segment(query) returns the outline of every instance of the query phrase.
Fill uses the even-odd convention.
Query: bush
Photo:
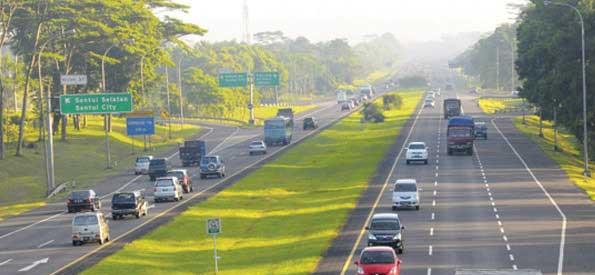
[[[402,104],[402,97],[399,95],[392,94],[390,95],[384,95],[383,98],[383,106],[385,110],[391,110],[392,108],[399,109],[401,108]]]
[[[377,123],[384,122],[385,116],[382,114],[381,109],[378,105],[371,103],[365,103],[364,106],[363,110],[361,112],[363,116],[363,121],[368,122],[372,122]]]

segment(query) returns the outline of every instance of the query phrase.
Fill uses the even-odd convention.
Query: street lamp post
[[[178,59],[177,68],[178,80],[179,96],[180,112],[181,126],[183,130],[184,124],[184,115],[183,98],[183,94],[182,83],[181,72],[182,58],[184,57],[180,57],[179,61]]]
[[[108,114],[104,115],[105,140],[106,160],[106,168],[108,169],[112,169],[111,160],[110,144],[109,135]],[[107,48],[102,57],[101,63],[102,79],[102,92],[105,93],[107,92],[106,88],[105,65],[105,59],[107,55],[116,45],[115,43],[111,45],[111,46]]]
[[[581,29],[582,60],[582,72],[583,106],[583,144],[584,166],[584,170],[583,172],[584,176],[591,177],[589,166],[588,147],[588,138],[587,115],[587,102],[586,71],[586,65],[585,42],[585,33],[584,22],[583,17],[579,9],[574,6],[565,3],[546,1],[543,3],[547,6],[548,5],[554,5],[566,7],[571,9],[575,11],[578,15],[580,21]]]

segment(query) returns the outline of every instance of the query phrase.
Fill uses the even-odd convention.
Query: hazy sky
[[[435,40],[446,34],[477,31],[486,32],[493,30],[499,24],[511,21],[514,11],[507,7],[507,3],[524,3],[524,0],[293,0],[248,0],[250,28],[251,33],[280,30],[290,37],[304,36],[313,41],[329,40],[335,38],[346,38],[353,42],[361,41],[365,35],[392,32],[403,42]],[[190,13],[174,15],[184,20],[197,24],[210,31],[202,39],[213,41],[237,39],[242,40],[242,14],[243,0],[177,0],[192,6]]]

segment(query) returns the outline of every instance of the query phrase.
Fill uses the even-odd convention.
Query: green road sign
[[[221,233],[221,225],[220,218],[210,218],[212,219],[207,219],[207,233],[211,235],[215,235]]]
[[[100,93],[96,94],[86,94],[66,95],[60,96],[60,112],[63,114],[96,114],[119,113],[127,113],[132,111],[132,95],[129,93]]]
[[[255,72],[254,75],[254,84],[257,86],[279,86],[280,81],[279,80],[279,73],[277,72]]]
[[[248,74],[246,73],[220,73],[218,76],[219,87],[243,87],[247,86],[248,82]]]

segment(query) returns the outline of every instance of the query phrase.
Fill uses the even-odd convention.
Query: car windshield
[[[417,191],[417,187],[416,184],[406,183],[408,184],[398,183],[394,185],[394,192],[415,192]]]
[[[74,191],[76,192],[72,192],[70,196],[71,199],[86,199],[90,197],[90,191]]]
[[[313,121],[313,119],[311,118],[305,118],[304,121],[306,123],[312,123]]]
[[[361,256],[360,263],[363,264],[393,264],[395,263],[394,254],[389,251],[364,251]]]
[[[205,157],[202,159],[202,163],[205,164],[211,163],[215,163],[217,162],[217,158],[215,157]]]
[[[184,173],[180,171],[171,171],[167,173],[167,176],[171,177],[175,177],[179,179],[182,179],[184,177]]]
[[[471,135],[471,130],[467,128],[452,128],[448,130],[448,134],[449,136],[460,137],[470,137]]]
[[[137,158],[136,162],[139,163],[146,163],[150,162],[150,159],[147,157],[141,157]]]
[[[173,186],[173,181],[169,179],[165,179],[161,180],[158,180],[155,184],[156,187],[166,187]]]
[[[120,194],[115,194],[113,198],[112,197],[112,202],[114,203],[133,202],[134,202],[134,194],[132,193],[118,193]]]
[[[163,159],[155,159],[150,161],[150,165],[165,165],[165,162],[167,162]]]
[[[414,150],[421,150],[425,149],[425,145],[423,144],[411,144],[410,146],[409,144],[409,149]]]
[[[285,122],[282,120],[269,120],[265,122],[265,128],[268,129],[283,129],[285,126]]]
[[[395,219],[375,219],[377,220],[373,220],[371,224],[370,229],[375,230],[392,230],[390,231],[396,230],[400,230],[400,225],[399,220]]]
[[[76,216],[74,219],[73,224],[77,226],[91,225],[95,225],[99,223],[98,222],[97,216],[93,215],[83,215],[81,216]]]
[[[256,142],[253,142],[249,145],[254,146],[262,146],[262,142],[258,141],[254,141]]]

